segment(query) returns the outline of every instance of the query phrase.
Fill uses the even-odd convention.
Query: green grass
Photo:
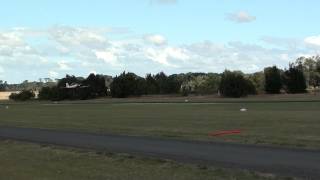
[[[151,179],[156,180],[197,180],[199,179],[204,180],[208,179],[223,180],[249,180],[258,179],[264,180],[281,179],[271,175],[264,175],[246,171],[236,170],[218,169],[211,167],[200,167],[195,165],[179,164],[171,161],[133,157],[126,155],[120,155],[88,152],[78,149],[64,148],[53,146],[43,146],[34,144],[9,141],[0,141],[0,179],[13,180],[72,180],[70,179],[85,180],[91,179],[100,180],[130,180],[147,180]]]
[[[4,106],[0,107],[0,126],[11,126],[45,128],[71,130],[91,132],[154,136],[168,137],[200,140],[229,141],[253,144],[266,144],[301,147],[308,148],[320,148],[320,102],[277,102],[259,103],[259,101],[251,102],[207,104],[175,103],[169,104],[123,103],[112,103],[62,104],[44,104],[38,103],[16,104],[10,104],[9,109],[5,109]],[[208,132],[220,130],[228,130],[239,129],[243,130],[243,134],[221,138],[208,137]],[[249,112],[239,112],[240,107],[247,107]]]

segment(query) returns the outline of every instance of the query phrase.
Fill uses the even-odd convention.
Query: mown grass
[[[255,179],[268,180],[281,179],[271,175],[264,175],[242,170],[233,170],[175,163],[171,161],[133,157],[126,155],[106,154],[102,152],[98,153],[69,148],[65,148],[54,146],[43,146],[35,144],[15,142],[13,141],[0,141],[0,179],[13,180],[72,180],[70,179],[85,180],[91,179],[98,180],[142,180],[146,179],[161,180],[197,180],[199,179],[204,180],[208,179],[221,180],[251,180]]]
[[[37,103],[10,104],[7,110],[4,105],[0,107],[0,126],[10,126],[27,127],[59,129],[103,133],[110,134],[110,133],[134,135],[153,136],[180,138],[201,140],[228,141],[253,144],[268,144],[309,148],[320,148],[320,102],[305,101],[303,102],[262,102],[258,100],[252,102],[224,103],[211,104],[201,103],[121,103],[99,101],[99,103],[90,103],[72,104],[64,103],[60,104],[50,103],[49,104]],[[243,134],[221,138],[208,137],[209,132],[221,130],[231,130],[234,129],[241,129]],[[248,112],[240,112],[239,109],[243,107],[247,108]]]

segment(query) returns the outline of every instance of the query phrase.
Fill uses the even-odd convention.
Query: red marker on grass
[[[212,136],[222,136],[229,135],[240,134],[241,132],[241,130],[229,130],[227,131],[223,131],[209,132],[209,134],[207,135]]]

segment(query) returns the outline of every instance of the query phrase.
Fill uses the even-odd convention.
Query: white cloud
[[[11,56],[19,54],[27,54],[34,53],[32,48],[25,42],[21,33],[13,31],[9,32],[5,32],[1,33],[0,31],[0,55],[7,56]]]
[[[88,28],[56,26],[52,28],[40,29],[20,28],[0,31],[0,71],[3,70],[1,79],[17,82],[26,79],[33,80],[44,77],[58,78],[66,74],[70,74],[86,76],[88,72],[93,71],[106,74],[115,75],[124,70],[133,72],[143,75],[148,72],[153,73],[164,71],[167,73],[193,72],[197,71],[206,72],[220,72],[227,68],[233,70],[241,70],[247,72],[252,72],[260,70],[267,66],[276,65],[280,67],[286,67],[289,62],[302,55],[316,55],[319,45],[319,37],[315,36],[307,37],[303,44],[303,40],[294,40],[283,38],[271,38],[264,39],[258,44],[254,43],[250,44],[242,42],[238,42],[218,43],[210,41],[198,42],[186,44],[170,44],[166,38],[160,35],[143,35],[127,36],[127,34],[120,34],[121,38],[116,38],[112,39],[112,34],[108,34],[108,28]]]
[[[145,35],[145,40],[150,43],[156,45],[163,45],[167,44],[167,41],[165,37],[161,35],[147,35],[146,37]]]
[[[104,61],[104,62],[109,64],[113,66],[120,66],[119,62],[118,61],[118,57],[112,50],[108,50],[106,51],[96,51],[95,54],[97,58]]]
[[[256,20],[256,17],[249,14],[248,12],[244,11],[238,11],[240,12],[230,13],[225,16],[227,16],[226,18],[231,21],[239,23],[247,23],[252,22]]]
[[[296,38],[289,38],[277,37],[269,36],[265,36],[260,39],[260,40],[265,43],[269,45],[291,49],[295,49],[300,47],[298,46],[302,46],[300,45],[303,44],[303,40]]]
[[[24,45],[24,43],[22,39],[21,38],[18,33],[12,32],[9,32],[5,33],[0,33],[0,45],[2,46],[7,45],[5,46],[15,47],[19,47]]]
[[[315,46],[320,47],[320,35],[318,36],[311,36],[304,39],[306,40],[304,40],[307,45]]]
[[[178,67],[178,65],[176,64],[171,63],[170,61],[178,60],[179,61],[185,61],[189,59],[190,58],[187,54],[186,50],[181,48],[171,47],[161,48],[163,49],[149,47],[145,49],[145,54],[144,54],[146,58],[150,59],[155,62],[159,63],[166,66]]]
[[[99,31],[96,31],[89,28],[78,28],[66,26],[57,26],[50,29],[49,28],[49,32],[52,38],[57,42],[62,45],[63,48],[67,47],[66,46],[79,48],[84,47],[95,49],[97,49],[104,48],[107,44],[108,43],[106,37],[99,33]]]
[[[286,53],[282,54],[280,54],[280,59],[286,61],[290,61],[289,55]]]
[[[62,60],[62,61],[57,62],[57,64],[59,68],[59,70],[66,71],[71,70],[72,69],[67,62]]]
[[[92,70],[88,73],[91,74],[95,74],[96,76],[97,72],[96,70]]]
[[[59,73],[54,71],[49,71],[48,74],[49,77],[53,79],[58,78],[59,77]]]
[[[165,52],[165,55],[166,53],[168,57],[171,58],[178,60],[185,61],[189,59],[190,58],[187,54],[187,50],[183,49],[184,48],[169,47],[167,48],[166,48],[164,52]]]
[[[151,48],[146,48],[145,53],[145,57],[154,61],[161,64],[168,66],[174,66],[168,62],[167,55],[162,52],[155,50],[157,49]]]

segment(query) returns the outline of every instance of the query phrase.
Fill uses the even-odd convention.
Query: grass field
[[[125,103],[123,99],[118,102],[101,100],[83,103],[84,102],[73,102],[76,104],[70,104],[66,102],[61,104],[47,103],[49,104],[42,103],[10,104],[7,110],[3,104],[0,108],[0,126],[11,126],[45,128],[71,130],[104,133],[108,134],[113,133],[119,134],[138,135],[156,136],[176,138],[194,139],[198,140],[229,141],[253,144],[267,144],[320,149],[320,101],[315,101],[297,99],[304,102],[277,102],[273,98],[271,102],[267,97],[263,102],[259,99],[234,103],[229,100],[225,103],[131,103]],[[212,131],[223,130],[231,130],[233,129],[241,129],[243,134],[221,138],[208,137],[208,133]],[[243,107],[249,108],[247,112],[240,112],[239,109]]]
[[[204,180],[208,179],[221,180],[263,180],[290,179],[288,178],[281,178],[270,175],[259,174],[247,171],[237,170],[229,170],[225,169],[201,166],[183,164],[179,164],[171,161],[133,157],[126,155],[120,155],[90,152],[77,149],[64,148],[53,146],[44,146],[27,143],[22,143],[11,141],[0,141],[0,179],[13,180],[68,180],[72,179],[83,180],[91,179],[96,180],[114,180],[118,179],[125,180],[141,180],[145,179],[162,180],[186,180],[199,179]]]

